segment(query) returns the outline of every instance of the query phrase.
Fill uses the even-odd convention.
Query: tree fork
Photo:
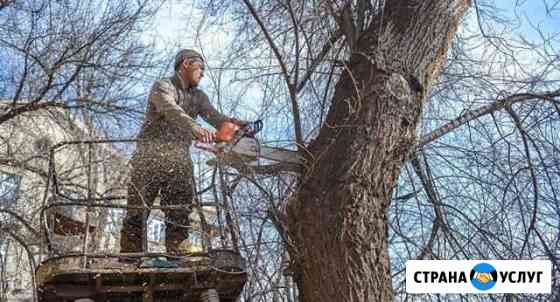
[[[471,3],[467,0],[435,1],[388,1],[382,13],[359,38],[348,63],[337,84],[326,120],[318,136],[308,147],[313,161],[303,174],[301,186],[288,204],[288,232],[294,245],[289,248],[294,264],[293,268],[301,301],[392,301],[393,295],[388,249],[387,210],[402,166],[416,139],[416,130],[429,87],[438,75],[461,18]]]

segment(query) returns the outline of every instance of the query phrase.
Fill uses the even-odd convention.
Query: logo
[[[411,294],[434,293],[451,293],[462,294],[466,293],[479,294],[509,293],[546,294],[551,293],[552,285],[552,262],[547,260],[426,260],[411,260],[406,262],[406,292]]]
[[[495,285],[498,278],[498,274],[495,268],[491,265],[487,263],[479,263],[471,270],[470,275],[470,280],[473,286],[481,291],[485,291],[491,289]]]

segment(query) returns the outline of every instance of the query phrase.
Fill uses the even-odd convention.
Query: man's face
[[[185,79],[189,84],[189,85],[193,87],[197,86],[200,82],[204,75],[204,64],[200,62],[196,61],[192,62],[194,61],[185,60],[184,64],[185,70],[184,75],[185,73]]]

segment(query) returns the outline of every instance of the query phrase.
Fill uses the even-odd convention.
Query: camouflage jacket
[[[223,121],[233,120],[218,112],[210,103],[207,95],[202,90],[195,88],[186,88],[177,74],[173,76],[156,81],[153,85],[149,95],[146,115],[138,137],[140,147],[152,145],[167,144],[175,145],[182,148],[190,146],[194,134],[193,129],[199,126],[194,119],[200,115],[210,124],[216,128],[219,128]]]

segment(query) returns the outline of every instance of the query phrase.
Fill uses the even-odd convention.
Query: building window
[[[18,197],[19,190],[21,181],[21,176],[16,175],[11,173],[0,171],[0,207],[6,207],[11,205],[15,203]]]

